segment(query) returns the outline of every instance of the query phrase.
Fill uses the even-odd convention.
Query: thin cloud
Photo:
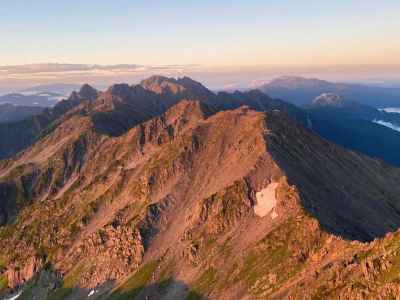
[[[47,74],[54,73],[58,74],[69,73],[91,73],[96,74],[96,72],[101,73],[125,73],[141,71],[152,71],[157,70],[172,71],[176,71],[195,68],[195,65],[182,66],[184,65],[175,65],[149,66],[134,64],[99,65],[97,64],[92,65],[88,64],[72,64],[50,63],[44,64],[15,65],[9,66],[0,66],[0,73],[3,75],[8,75],[31,74],[31,75],[44,73]]]

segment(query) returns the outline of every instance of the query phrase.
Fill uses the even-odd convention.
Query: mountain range
[[[19,140],[18,147],[8,151],[0,165],[0,292],[13,293],[20,299],[110,299],[334,299],[395,298],[399,289],[400,235],[397,231],[400,225],[400,169],[384,162],[338,146],[321,137],[314,131],[310,112],[280,100],[275,100],[259,91],[214,94],[199,83],[186,77],[178,79],[154,76],[137,85],[115,84],[102,93],[86,84],[67,99],[39,115],[14,124],[15,135],[31,130],[26,139]],[[10,149],[10,144],[0,149]]]
[[[0,104],[11,104],[17,106],[22,106],[43,107],[49,107],[54,106],[57,102],[63,98],[63,96],[59,94],[55,93],[48,93],[38,92],[36,93],[13,93],[7,94],[0,96]]]
[[[258,111],[270,111],[277,109],[284,111],[307,127],[311,127],[317,133],[327,139],[345,147],[386,161],[396,165],[400,165],[400,159],[396,150],[400,145],[400,137],[399,133],[376,122],[388,122],[398,127],[400,123],[400,114],[387,112],[351,101],[338,95],[343,102],[338,108],[331,105],[310,105],[300,108],[283,101],[274,99],[257,90],[230,93],[220,92],[216,94],[189,78],[173,79],[160,76],[153,76],[136,85],[118,84],[112,86],[104,92],[99,92],[88,85],[83,86],[89,91],[73,93],[68,101],[61,101],[52,108],[46,109],[42,114],[33,116],[16,123],[10,123],[0,124],[0,158],[7,158],[26,148],[39,138],[44,129],[50,126],[61,115],[72,106],[80,105],[83,100],[88,97],[93,100],[98,94],[100,99],[92,103],[94,107],[90,112],[91,117],[98,130],[109,135],[118,136],[133,126],[160,114],[182,98],[199,99],[216,110],[234,109],[246,105]]]
[[[377,87],[357,84],[337,83],[333,83],[328,81],[310,78],[291,76],[283,76],[275,79],[261,86],[260,90],[275,98],[285,99],[287,101],[300,106],[310,105],[313,99],[324,93],[331,93],[339,95],[351,102],[358,102],[361,104],[378,108],[393,107],[400,107],[400,88],[395,88]]]
[[[245,105],[258,110],[268,110],[279,109],[288,113],[300,122],[306,123],[307,116],[305,112],[291,104],[279,100],[275,100],[256,90],[243,93],[237,92],[232,94],[226,93],[214,94],[199,83],[187,78],[177,80],[159,76],[154,76],[137,85],[115,84],[104,92],[99,92],[87,84],[82,87],[79,92],[73,92],[67,100],[59,102],[52,108],[48,108],[41,114],[17,122],[0,124],[0,158],[8,158],[29,146],[44,134],[46,134],[46,130],[55,126],[61,121],[60,117],[70,109],[79,106],[80,113],[89,114],[97,130],[108,135],[117,136],[125,132],[132,127],[162,113],[182,99],[198,99],[216,110],[222,110],[236,108]]]
[[[0,95],[0,105],[6,104],[15,106],[15,110],[19,110],[23,111],[27,107],[52,107],[62,100],[67,98],[74,90],[78,90],[80,87],[80,85],[74,84],[67,84],[60,83],[56,84],[41,85],[35,86],[11,93]]]
[[[57,83],[54,83],[50,84],[38,85],[26,88],[18,92],[26,95],[29,94],[39,94],[37,93],[46,94],[56,94],[61,95],[66,97],[74,91],[79,90],[80,86],[79,84]]]
[[[31,116],[39,114],[44,110],[44,109],[45,108],[33,106],[35,107],[29,106],[19,106],[11,104],[5,103],[7,104],[0,104],[0,123],[15,122],[21,121]]]

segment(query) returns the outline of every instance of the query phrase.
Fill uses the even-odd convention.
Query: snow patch
[[[270,183],[267,187],[256,193],[256,198],[257,202],[255,206],[254,205],[254,210],[255,214],[261,217],[265,217],[267,215],[272,211],[273,211],[271,215],[273,219],[277,217],[278,215],[273,209],[275,208],[277,204],[276,193],[276,188],[278,187],[278,183],[274,182],[276,183]]]

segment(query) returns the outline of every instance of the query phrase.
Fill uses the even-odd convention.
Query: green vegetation
[[[195,282],[191,288],[191,289],[186,299],[187,300],[200,300],[204,298],[200,295],[204,295],[214,288],[218,281],[217,270],[211,267],[206,270]]]
[[[268,251],[262,252],[251,252],[249,256],[246,259],[244,265],[243,272],[241,275],[247,282],[250,286],[254,286],[261,277],[265,275],[266,271],[272,270],[277,267],[287,259],[291,256],[291,253],[285,245],[282,245]],[[283,274],[281,273],[279,276]]]
[[[169,285],[170,282],[173,276],[173,274],[176,262],[173,258],[169,260],[162,269],[159,275],[159,279],[160,283],[159,286],[162,288],[164,288]]]
[[[7,289],[8,287],[8,280],[4,275],[0,275],[0,292],[1,292]]]
[[[34,289],[37,282],[36,280],[31,280],[23,289],[22,293],[18,298],[18,300],[28,300],[32,299],[32,293]]]
[[[0,228],[0,240],[4,240],[8,238],[12,237],[15,229],[15,226],[9,225],[5,226]]]
[[[150,280],[152,275],[155,271],[157,267],[158,263],[157,261],[152,261],[142,266],[133,276],[132,276],[122,285],[115,290],[110,296],[107,300],[131,300],[135,298],[146,285]]]
[[[73,289],[77,284],[82,274],[83,273],[84,273],[87,268],[87,266],[85,266],[85,262],[83,262],[78,265],[70,272],[67,275],[64,279],[63,284],[62,286],[50,295],[47,299],[48,300],[61,300],[68,296],[68,295],[72,293]]]
[[[249,290],[253,295],[265,297],[274,292],[284,283],[297,274],[304,268],[305,262],[299,261],[294,254],[295,249],[304,249],[304,251],[313,251],[322,245],[323,237],[301,228],[307,228],[307,218],[304,218],[304,223],[302,227],[297,226],[297,221],[290,219],[272,231],[255,247],[250,250],[243,264],[239,264],[235,269],[239,268],[239,273],[232,269],[232,277],[227,279],[232,283],[240,281],[244,281],[247,285]]]
[[[150,173],[160,169],[169,169],[173,166],[174,162],[180,159],[184,153],[185,146],[190,142],[183,138],[181,140],[177,140],[171,141],[161,147],[162,150],[149,161],[149,167]]]
[[[186,300],[201,300],[204,298],[196,292],[194,291],[190,291],[187,297],[186,296]]]
[[[379,279],[380,282],[385,283],[391,283],[395,282],[396,283],[400,283],[400,277],[399,279],[400,269],[400,255],[392,258],[391,265],[386,271],[382,273]],[[377,263],[381,261],[381,259],[377,258]]]
[[[2,255],[0,255],[0,273],[1,271],[1,270],[5,268],[7,266],[7,262],[6,258]]]

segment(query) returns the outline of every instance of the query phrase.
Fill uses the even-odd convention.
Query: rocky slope
[[[154,86],[146,87],[114,86],[93,101],[85,101],[65,113],[56,126],[33,145],[13,158],[0,163],[0,206],[3,225],[0,229],[0,290],[23,288],[21,299],[251,299],[384,298],[398,294],[399,234],[395,232],[400,225],[400,170],[383,163],[343,149],[321,139],[279,110],[274,109],[268,113],[258,112],[246,107],[220,111],[203,100],[183,100],[173,104],[176,90],[168,87],[167,92]],[[140,115],[135,122],[120,118],[120,107],[137,107],[140,97],[126,97],[117,95],[147,95],[150,91],[172,105],[162,114],[143,122]],[[249,98],[259,105],[265,96],[253,92],[230,97],[233,105]],[[106,115],[109,123],[99,123],[98,114]],[[143,105],[154,105],[143,98]]]

